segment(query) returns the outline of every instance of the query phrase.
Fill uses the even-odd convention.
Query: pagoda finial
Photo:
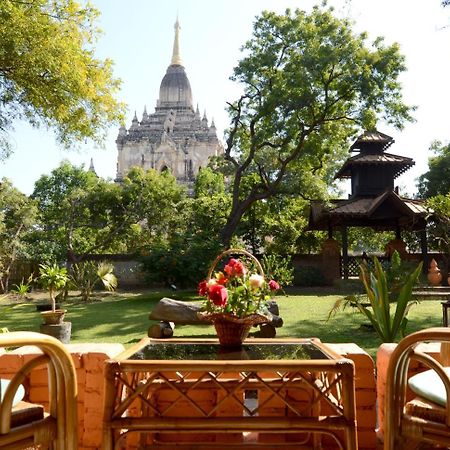
[[[180,27],[178,18],[178,14],[177,13],[177,18],[174,26],[175,32],[174,42],[173,47],[173,51],[171,63],[173,65],[182,65],[182,62],[180,54],[179,43],[179,33]]]
[[[98,174],[96,173],[93,161],[93,160],[92,156],[90,160],[90,165],[88,171],[89,172],[91,172],[96,175]]]

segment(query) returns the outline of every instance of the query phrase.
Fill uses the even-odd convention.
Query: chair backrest
[[[384,450],[399,450],[404,447],[409,449],[413,449],[419,446],[422,441],[444,445],[450,445],[450,390],[450,379],[443,367],[449,363],[450,328],[443,327],[425,329],[409,335],[400,341],[390,357],[386,379],[386,393],[384,435]],[[429,418],[414,415],[412,402],[407,402],[408,381],[410,374],[410,361],[415,361],[425,368],[435,371],[436,375],[443,385],[447,393],[447,402],[445,408],[426,401],[426,407],[433,410],[433,414],[429,414]],[[440,358],[436,359],[419,348],[420,343],[441,342]],[[437,422],[438,415],[442,417],[442,421]]]
[[[20,347],[26,345],[36,346],[42,353],[25,363],[21,369],[5,384],[7,386],[1,397],[0,410],[0,447],[19,442],[30,442],[26,439],[31,439],[36,444],[54,441],[54,449],[77,450],[77,388],[75,367],[71,356],[64,346],[56,339],[47,335],[31,332],[9,332],[0,334],[0,348]],[[48,414],[41,420],[34,421],[16,428],[10,421],[15,412],[13,404],[21,385],[35,368],[44,364],[48,367],[49,407]]]

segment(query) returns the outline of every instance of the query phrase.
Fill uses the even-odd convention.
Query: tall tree
[[[124,107],[113,98],[121,83],[112,75],[112,63],[109,59],[102,60],[95,57],[93,45],[99,33],[94,22],[99,13],[88,2],[85,7],[72,0],[1,0],[0,8],[0,158],[7,156],[11,149],[8,133],[16,119],[25,119],[34,126],[42,125],[55,129],[59,143],[66,147],[71,146],[74,142],[90,138],[97,142],[102,141],[108,125],[121,119]]]
[[[9,287],[9,282],[12,266],[19,256],[25,256],[26,248],[24,237],[35,225],[37,210],[35,203],[25,195],[15,188],[8,179],[3,178],[0,183],[0,286],[3,291],[8,291]]]
[[[221,233],[221,241],[227,246],[243,215],[255,202],[268,198],[286,188],[286,182],[291,176],[296,179],[297,194],[310,195],[324,177],[327,160],[332,161],[334,154],[348,145],[347,140],[361,128],[373,129],[378,119],[383,119],[399,128],[407,120],[411,120],[411,108],[403,103],[398,77],[405,69],[404,59],[397,44],[386,46],[380,37],[369,46],[365,34],[355,35],[348,21],[334,17],[331,9],[315,7],[310,14],[299,10],[281,15],[266,11],[255,20],[253,36],[243,47],[246,56],[238,63],[231,78],[242,84],[244,94],[229,106],[231,125],[227,133],[225,158],[233,168],[232,193],[232,208],[226,224]],[[250,176],[254,180],[250,189],[244,179]]]
[[[32,197],[37,200],[40,216],[40,225],[35,234],[34,245],[40,255],[76,262],[87,254],[107,252],[135,252],[164,233],[177,218],[176,207],[183,197],[183,192],[172,175],[166,172],[160,174],[153,170],[145,172],[140,168],[133,168],[126,176],[121,184],[103,180],[84,168],[74,166],[68,162],[64,162],[49,175],[44,175],[36,183]]]
[[[435,156],[429,157],[428,162],[429,170],[418,178],[418,186],[419,196],[423,198],[428,198],[440,195],[445,195],[450,193],[450,144],[445,145],[438,141],[432,143],[430,150],[434,152]]]

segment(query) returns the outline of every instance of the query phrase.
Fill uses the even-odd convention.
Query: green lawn
[[[138,341],[147,335],[147,331],[151,323],[148,318],[149,313],[157,301],[164,296],[175,298],[194,299],[196,294],[185,292],[176,293],[160,291],[152,291],[151,293],[139,294],[124,293],[106,297],[101,300],[86,304],[81,303],[74,298],[62,306],[68,310],[65,319],[72,322],[72,342],[118,342],[127,346]],[[311,294],[307,290],[286,296],[277,297],[281,314],[285,325],[277,330],[277,337],[318,337],[324,342],[342,343],[354,342],[373,355],[380,343],[375,333],[367,328],[365,319],[350,309],[339,313],[327,322],[328,314],[336,299],[343,295],[320,289]],[[0,328],[6,327],[11,331],[25,330],[38,331],[41,318],[32,301],[10,306],[4,304],[0,305]],[[408,333],[424,328],[441,325],[442,321],[441,305],[439,301],[424,301],[412,307],[409,316]],[[175,337],[215,337],[214,327],[207,325],[200,326],[176,326]]]

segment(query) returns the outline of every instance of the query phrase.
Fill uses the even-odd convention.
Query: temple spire
[[[174,27],[175,31],[174,43],[173,46],[173,51],[171,63],[173,65],[182,65],[182,62],[180,54],[179,43],[179,33],[180,27],[178,18],[178,14],[177,17]]]

